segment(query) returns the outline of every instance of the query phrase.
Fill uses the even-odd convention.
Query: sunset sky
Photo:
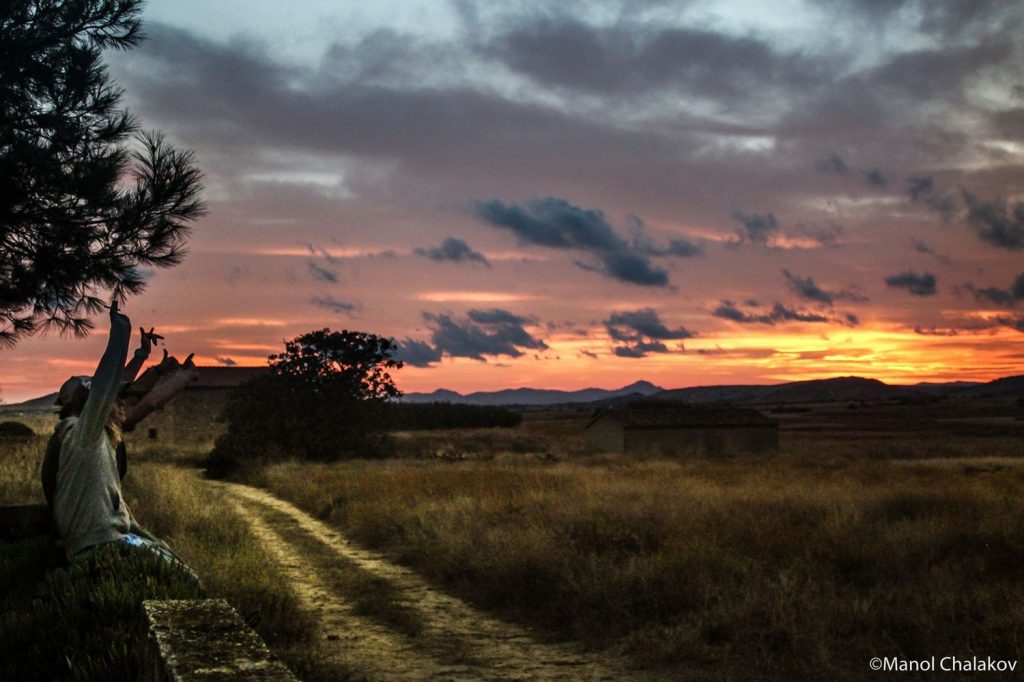
[[[368,331],[397,339],[407,364],[395,377],[404,390],[617,387],[642,378],[666,387],[727,383],[767,383],[855,374],[895,382],[985,380],[1024,372],[1024,13],[1018,3],[998,1],[651,1],[588,2],[362,1],[152,0],[143,14],[148,39],[139,49],[107,55],[110,72],[145,129],[161,129],[176,146],[193,149],[206,176],[207,215],[195,224],[184,264],[151,274],[147,291],[124,306],[135,325],[156,326],[175,355],[196,351],[199,364],[260,365],[289,338],[322,327]],[[105,340],[106,322],[98,319],[98,331],[85,341],[53,336],[27,339],[0,354],[0,398],[8,403],[54,391],[68,375],[92,372]]]

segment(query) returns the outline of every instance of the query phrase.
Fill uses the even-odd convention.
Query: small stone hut
[[[778,423],[753,409],[722,406],[680,405],[645,407],[623,407],[599,411],[584,427],[589,448],[597,452],[618,452],[640,456],[675,456],[696,455],[715,456],[778,451]]]
[[[187,386],[183,392],[175,397],[162,409],[148,416],[130,436],[130,441],[138,444],[155,441],[160,443],[193,444],[199,442],[211,441],[225,429],[218,420],[231,389],[250,379],[269,373],[268,367],[230,367],[198,366],[198,379]]]

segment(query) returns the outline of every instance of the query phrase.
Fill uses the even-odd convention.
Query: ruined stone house
[[[618,452],[640,456],[680,456],[693,455],[716,456],[751,453],[778,452],[778,423],[753,409],[730,407],[680,404],[668,406],[615,408],[599,411],[584,427],[589,448],[595,452]]]
[[[269,371],[267,367],[222,367],[200,366],[198,379],[189,386],[162,409],[148,416],[128,438],[136,444],[147,442],[186,444],[210,441],[222,432],[224,427],[218,420],[230,390],[249,379],[265,374]]]

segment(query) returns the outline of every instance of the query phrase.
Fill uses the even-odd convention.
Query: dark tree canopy
[[[118,107],[123,92],[111,84],[100,54],[104,48],[126,49],[139,44],[141,0],[2,0],[0,10],[0,345],[12,345],[21,337],[52,328],[84,336],[92,326],[87,316],[99,311],[104,297],[111,292],[121,298],[144,289],[143,267],[168,267],[180,262],[190,222],[202,214],[201,175],[190,152],[175,150],[156,133],[138,134],[135,118]]]
[[[274,374],[292,378],[315,388],[330,385],[356,399],[382,399],[397,397],[400,393],[388,373],[388,369],[400,369],[403,362],[392,359],[397,347],[391,340],[369,333],[344,330],[337,333],[326,328],[305,334],[285,343],[285,352],[269,356],[269,365]]]
[[[238,468],[262,459],[303,458],[330,460],[348,456],[372,457],[381,455],[384,442],[383,432],[388,428],[387,399],[401,395],[388,371],[402,368],[402,363],[393,358],[396,347],[391,340],[369,333],[323,329],[308,333],[286,342],[284,353],[269,356],[271,373],[245,383],[232,391],[222,415],[228,429],[217,440],[207,464],[208,472],[214,475],[227,475]]]

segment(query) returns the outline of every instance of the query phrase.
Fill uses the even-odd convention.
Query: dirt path
[[[417,574],[374,553],[354,546],[338,531],[263,490],[230,483],[210,483],[220,488],[292,583],[304,607],[317,616],[327,656],[376,680],[611,680],[640,679],[644,676],[621,668],[612,661],[584,653],[571,646],[541,643],[520,627],[494,619],[462,601],[432,588]],[[357,583],[385,590],[392,612],[390,616],[361,609],[338,583],[352,585],[354,571]],[[340,571],[350,573],[340,582]]]

